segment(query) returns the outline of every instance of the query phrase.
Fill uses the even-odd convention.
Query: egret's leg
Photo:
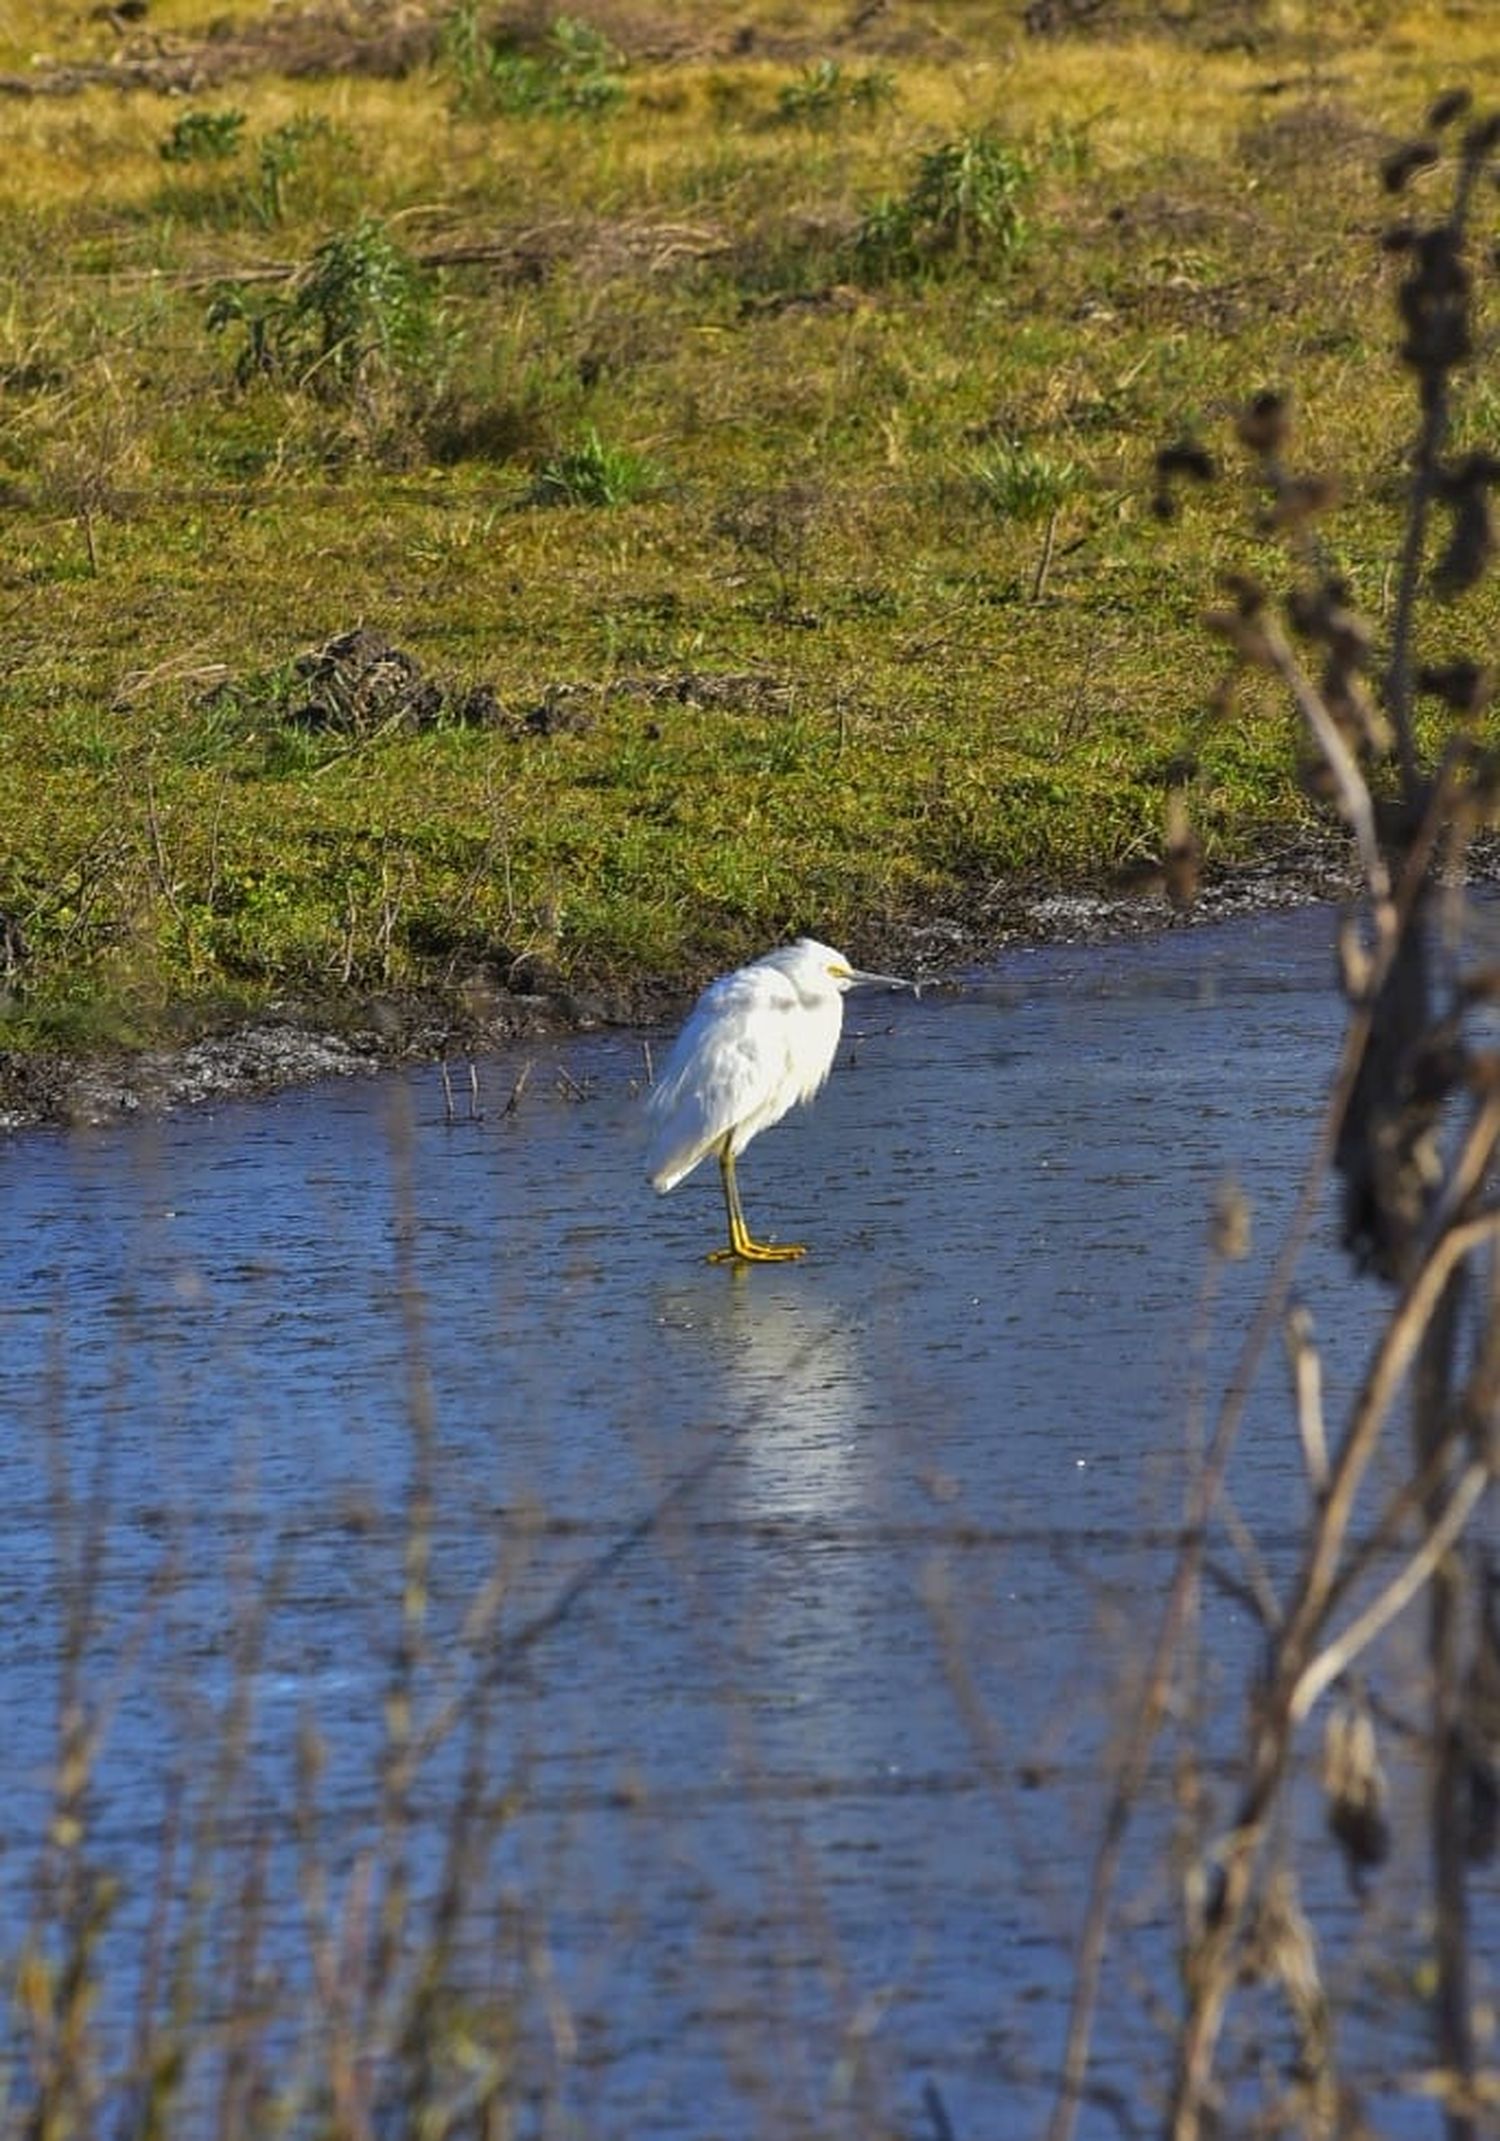
[[[750,1235],[741,1204],[730,1141],[727,1137],[718,1151],[729,1232],[729,1247],[709,1253],[709,1261],[774,1262],[796,1260],[807,1254],[805,1246],[798,1244],[765,1244],[755,1241]]]

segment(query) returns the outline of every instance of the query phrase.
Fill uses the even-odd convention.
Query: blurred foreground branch
[[[1417,647],[1429,600],[1453,601],[1480,581],[1496,545],[1490,496],[1500,457],[1449,453],[1456,389],[1473,353],[1473,219],[1482,177],[1495,170],[1500,118],[1474,120],[1462,92],[1435,104],[1423,137],[1382,166],[1387,191],[1403,194],[1419,172],[1452,170],[1448,201],[1432,219],[1405,218],[1386,233],[1385,252],[1400,265],[1401,358],[1418,387],[1394,610],[1384,661],[1320,530],[1337,486],[1292,466],[1293,414],[1285,392],[1258,393],[1237,425],[1266,501],[1258,525],[1286,549],[1291,577],[1281,589],[1237,573],[1205,623],[1231,650],[1232,667],[1216,703],[1227,710],[1238,675],[1257,668],[1278,678],[1305,734],[1304,780],[1346,823],[1358,857],[1363,891],[1339,938],[1346,1036],[1296,1215],[1223,1401],[1190,1502],[1186,1536],[1108,1805],[1078,1957],[1072,2019],[1049,2141],[1068,2141],[1084,2094],[1123,1839],[1173,1700],[1204,1545],[1252,1380],[1271,1335],[1286,1319],[1290,1283],[1328,1167],[1342,1177],[1344,1240],[1358,1270],[1378,1276],[1395,1294],[1341,1433],[1323,1423],[1320,1367],[1306,1318],[1287,1324],[1298,1434],[1312,1492],[1296,1567],[1247,1694],[1243,1748],[1229,1822],[1189,1874],[1184,1933],[1183,1994],[1167,2123],[1174,2141],[1219,2131],[1224,2025],[1239,1991],[1258,1982],[1282,1999],[1300,2049],[1295,2131],[1334,2135],[1352,2099],[1338,2077],[1334,2033],[1294,1869],[1271,1854],[1296,1762],[1298,1727],[1335,1691],[1323,1766],[1330,1827],[1359,1886],[1389,1850],[1385,1786],[1372,1711],[1349,1673],[1378,1666],[1381,1637],[1418,1597],[1428,1599],[1424,1743],[1435,1985],[1431,2017],[1449,2141],[1472,2141],[1481,2129],[1470,1977],[1468,1882],[1473,1860],[1494,1850],[1496,1823],[1479,1820],[1500,1770],[1489,1579],[1476,1584],[1473,1531],[1494,1471],[1500,1386],[1495,1245],[1500,1215],[1490,1184],[1500,1138],[1500,1056],[1472,1016],[1498,994],[1489,967],[1469,965],[1451,927],[1441,957],[1436,944],[1435,858],[1457,880],[1473,835],[1496,817],[1497,765],[1473,732],[1490,680],[1477,661],[1421,666]],[[1413,1422],[1401,1477],[1363,1539],[1355,1533],[1360,1503],[1404,1392]],[[1158,456],[1158,512],[1172,518],[1183,481],[1209,483],[1213,458],[1190,440]],[[1425,762],[1414,708],[1419,692],[1440,699],[1457,721],[1435,764]],[[1433,516],[1449,512],[1448,543],[1428,567]],[[1386,1580],[1368,1589],[1377,1544]]]

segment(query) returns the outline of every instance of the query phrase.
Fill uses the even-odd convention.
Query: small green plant
[[[335,400],[382,379],[391,380],[407,371],[432,345],[437,323],[431,282],[376,219],[365,217],[348,232],[335,234],[317,248],[288,295],[241,284],[221,284],[210,305],[206,322],[212,333],[238,325],[245,335],[234,364],[236,382],[244,386],[257,376],[281,376]]]
[[[422,352],[430,342],[434,319],[431,284],[378,220],[365,217],[349,232],[334,235],[317,248],[290,305],[291,324],[314,338],[319,366],[332,369],[344,384],[351,382],[373,359],[395,369]]]
[[[480,26],[475,0],[463,0],[448,19],[443,40],[444,57],[457,85],[459,108],[471,114],[498,112],[514,115],[597,115],[616,107],[624,99],[623,57],[594,26],[565,15],[556,17],[539,51],[522,50],[510,36],[492,37]]]
[[[275,328],[285,312],[286,300],[275,292],[258,291],[243,283],[224,282],[216,286],[207,309],[205,323],[210,334],[219,334],[231,328],[239,328],[243,335],[233,357],[232,374],[236,386],[247,387],[255,378],[272,376],[278,368]]]
[[[871,111],[896,99],[895,78],[885,69],[872,69],[850,76],[838,60],[823,59],[803,70],[798,79],[781,87],[773,115],[774,122],[818,127],[829,124],[852,111]]]
[[[1073,461],[1052,456],[1016,438],[996,442],[975,455],[966,470],[971,488],[982,504],[1006,518],[1022,520],[1038,519],[1056,510],[1078,487],[1081,472]]]
[[[483,102],[491,69],[494,47],[481,25],[476,0],[462,0],[462,4],[455,6],[442,24],[438,48],[441,62],[455,83],[460,109],[472,109]]]
[[[302,167],[309,144],[333,139],[335,130],[324,115],[301,113],[255,139],[255,177],[239,176],[242,189],[232,200],[236,209],[246,202],[255,218],[268,227],[282,223],[286,212],[286,182]],[[172,164],[223,164],[236,158],[247,145],[245,112],[234,109],[214,112],[197,110],[182,114],[159,146],[160,157]]]
[[[281,223],[285,212],[285,183],[302,165],[305,151],[311,142],[329,139],[333,130],[325,117],[303,113],[268,132],[257,143],[258,186],[253,198],[256,212],[267,226]]]
[[[1037,144],[1039,156],[1047,167],[1075,180],[1089,176],[1095,168],[1096,158],[1093,137],[1094,120],[1079,123],[1054,115],[1050,116]]]
[[[573,447],[553,457],[539,470],[531,494],[534,503],[591,506],[611,506],[634,501],[658,486],[659,474],[650,460],[632,451],[607,445],[591,425]]]
[[[1015,255],[1026,233],[1022,202],[1032,183],[1031,168],[1020,152],[988,130],[952,139],[921,157],[915,178],[905,195],[884,197],[865,215],[854,240],[856,269],[870,279],[890,280],[952,265],[1002,265]]]
[[[164,161],[178,164],[225,161],[237,154],[241,146],[247,116],[242,110],[230,108],[221,111],[191,110],[179,115],[169,133],[159,144],[158,153]]]

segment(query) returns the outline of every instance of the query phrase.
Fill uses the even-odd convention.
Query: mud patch
[[[593,1023],[588,1006],[563,998],[505,997],[478,1009],[433,996],[288,1012],[172,1048],[108,1052],[85,1057],[0,1050],[0,1132],[38,1126],[93,1128],[136,1113],[171,1110],[221,1100],[261,1096],[293,1086],[372,1073],[400,1061],[437,1059],[450,1051],[474,1054],[533,1033],[569,1030]]]
[[[346,4],[315,6],[256,24],[220,23],[204,38],[177,36],[145,27],[141,18],[127,8],[104,9],[91,18],[117,33],[121,42],[109,57],[75,61],[40,61],[25,74],[0,74],[0,94],[27,98],[74,95],[95,86],[178,95],[200,95],[233,80],[267,72],[293,79],[345,73],[397,80],[436,58],[442,34],[441,21],[403,0],[392,5],[346,0]]]
[[[305,1035],[285,1026],[250,1028],[229,1038],[200,1041],[180,1050],[88,1060],[0,1053],[0,1131],[43,1122],[89,1128],[142,1110],[171,1108],[211,1099],[263,1093],[285,1085],[347,1075],[374,1067],[376,1058],[330,1036]]]
[[[605,683],[562,679],[545,682],[535,700],[508,707],[489,684],[457,686],[427,672],[417,657],[375,629],[361,626],[338,634],[297,659],[294,670],[307,691],[281,716],[289,725],[313,731],[370,740],[385,733],[444,726],[486,727],[516,740],[531,736],[583,735],[591,732],[602,710],[615,700],[635,701],[649,707],[684,705],[717,712],[786,713],[795,701],[788,680],[764,669],[734,672],[678,671],[618,676]],[[220,680],[215,691],[234,688]]]
[[[498,726],[503,718],[498,698],[488,685],[454,690],[427,675],[417,658],[375,631],[361,627],[336,636],[298,659],[295,670],[308,686],[308,697],[286,715],[291,724],[307,729],[362,737],[388,730],[432,727],[442,722],[458,725]]]
[[[637,701],[649,707],[681,705],[719,712],[786,713],[794,706],[794,691],[788,681],[768,671],[708,672],[687,671],[614,677],[605,684],[561,681],[547,684],[540,700],[508,725],[512,734],[586,734],[593,727],[598,712],[612,700]]]

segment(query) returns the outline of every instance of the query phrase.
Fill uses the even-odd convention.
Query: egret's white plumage
[[[739,1201],[734,1162],[753,1137],[779,1120],[793,1105],[811,1100],[824,1084],[833,1065],[841,1033],[844,991],[859,984],[910,987],[896,977],[859,972],[841,953],[812,939],[801,939],[714,981],[698,999],[647,1102],[652,1132],[647,1175],[658,1192],[668,1192],[711,1152],[719,1157],[729,1226],[729,1248],[715,1253],[715,1260],[777,1261],[805,1254],[801,1244],[760,1244],[750,1237]]]

